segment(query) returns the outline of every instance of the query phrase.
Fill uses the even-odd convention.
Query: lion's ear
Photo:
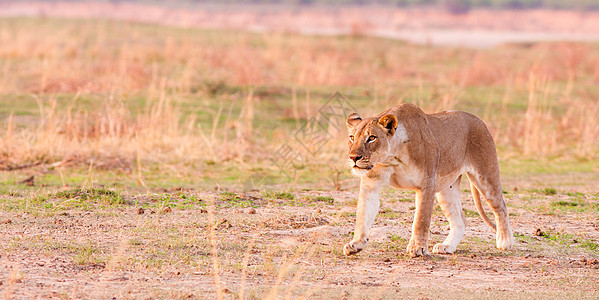
[[[359,124],[362,120],[360,116],[356,113],[353,113],[349,115],[346,121],[347,127],[349,128],[353,128]]]
[[[383,128],[387,129],[390,135],[393,135],[397,127],[398,121],[395,115],[391,114],[386,114],[380,118],[378,122]]]

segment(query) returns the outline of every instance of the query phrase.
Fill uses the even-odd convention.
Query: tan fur
[[[362,119],[355,113],[350,115],[347,120],[350,137],[349,142],[349,159],[353,172],[361,178],[354,237],[344,248],[345,255],[357,253],[365,247],[368,241],[368,232],[379,209],[378,193],[385,184],[398,188],[416,190],[416,206],[411,238],[406,251],[413,256],[426,255],[428,251],[428,235],[435,194],[450,224],[450,233],[445,241],[433,248],[433,253],[453,253],[464,232],[465,224],[459,194],[460,175],[466,173],[471,184],[471,189],[479,211],[485,222],[495,229],[495,225],[487,218],[480,204],[479,191],[490,205],[495,216],[496,228],[496,246],[500,249],[507,250],[513,246],[513,235],[509,224],[508,213],[502,194],[497,156],[494,142],[485,124],[477,117],[469,113],[456,111],[433,114],[426,114],[416,106],[409,104],[401,104],[374,117]]]

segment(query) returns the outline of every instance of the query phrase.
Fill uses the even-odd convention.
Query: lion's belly
[[[464,173],[463,167],[459,169],[454,171],[450,173],[443,176],[437,176],[435,184],[435,192],[439,192],[444,190],[448,188],[451,184],[453,184],[458,177],[462,174]]]
[[[408,189],[420,189],[423,181],[423,173],[417,169],[407,170],[398,166],[390,177],[389,179],[389,183],[393,188]],[[444,190],[450,186],[460,175],[464,173],[463,167],[454,171],[442,176],[438,176],[435,180],[435,192],[438,192]]]

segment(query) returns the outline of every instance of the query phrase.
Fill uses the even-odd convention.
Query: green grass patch
[[[407,239],[394,233],[393,233],[389,235],[389,241],[384,242],[379,245],[387,251],[403,253],[407,247],[408,241]],[[373,245],[373,247],[377,247],[378,245]]]
[[[393,219],[398,218],[402,216],[402,213],[397,211],[395,211],[392,209],[387,207],[387,208],[382,209],[379,213],[379,216],[383,218],[389,218]]]
[[[544,189],[540,189],[539,192],[545,195],[556,195],[557,193],[556,189],[552,188],[542,188]]]
[[[125,199],[119,192],[112,190],[104,188],[76,188],[57,192],[51,195],[50,194],[50,198],[54,198],[70,200],[71,199],[76,199],[84,201],[93,200],[98,200],[98,203],[111,204],[121,204],[125,203]]]
[[[221,201],[228,201],[226,202],[232,201],[236,201],[241,200],[240,196],[238,194],[231,192],[223,192],[219,194],[219,196]]]
[[[477,211],[475,211],[464,208],[463,211],[464,211],[464,215],[468,217],[478,217],[479,215]]]
[[[407,244],[407,239],[394,233],[392,233],[391,235],[390,233],[389,239],[394,242],[406,242]]]
[[[582,247],[591,250],[599,252],[599,243],[597,243],[592,241],[588,241],[588,240],[581,243],[580,242],[580,247]]]
[[[579,203],[571,201],[560,200],[560,201],[554,202],[550,205],[552,206],[557,207],[565,206],[566,207],[575,207],[581,205],[581,206],[585,204],[583,203]]]
[[[97,247],[94,246],[91,241],[85,244],[75,244],[69,245],[69,249],[74,252],[74,256],[73,260],[75,264],[81,265],[96,264],[100,264],[105,261],[100,257],[100,252]]]
[[[226,206],[231,207],[243,207],[241,208],[249,207],[253,207],[255,206],[253,202],[249,199],[235,193],[231,192],[223,192],[219,194],[220,200],[226,203]]]
[[[314,202],[323,202],[327,204],[334,204],[335,201],[333,197],[327,196],[311,196],[307,197],[307,200]]]
[[[392,198],[388,201],[392,203],[395,202],[403,202],[405,203],[414,202],[414,199],[412,198],[404,197],[401,197],[397,198]]]
[[[356,213],[354,212],[341,212],[340,211],[339,216],[344,217],[355,217],[356,215]]]
[[[293,193],[287,192],[275,192],[273,196],[277,199],[288,200],[293,200],[295,199],[295,195]]]
[[[586,249],[597,252],[599,255],[599,244],[593,241],[580,238],[578,235],[549,231],[544,233],[542,237],[549,241],[556,243],[561,245],[568,246],[576,245],[577,247]]]

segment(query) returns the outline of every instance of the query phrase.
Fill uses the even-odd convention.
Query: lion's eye
[[[368,142],[373,142],[376,138],[376,136],[371,135],[370,137],[369,135]]]
[[[349,140],[352,144],[354,141],[354,136],[352,135],[349,136]]]

